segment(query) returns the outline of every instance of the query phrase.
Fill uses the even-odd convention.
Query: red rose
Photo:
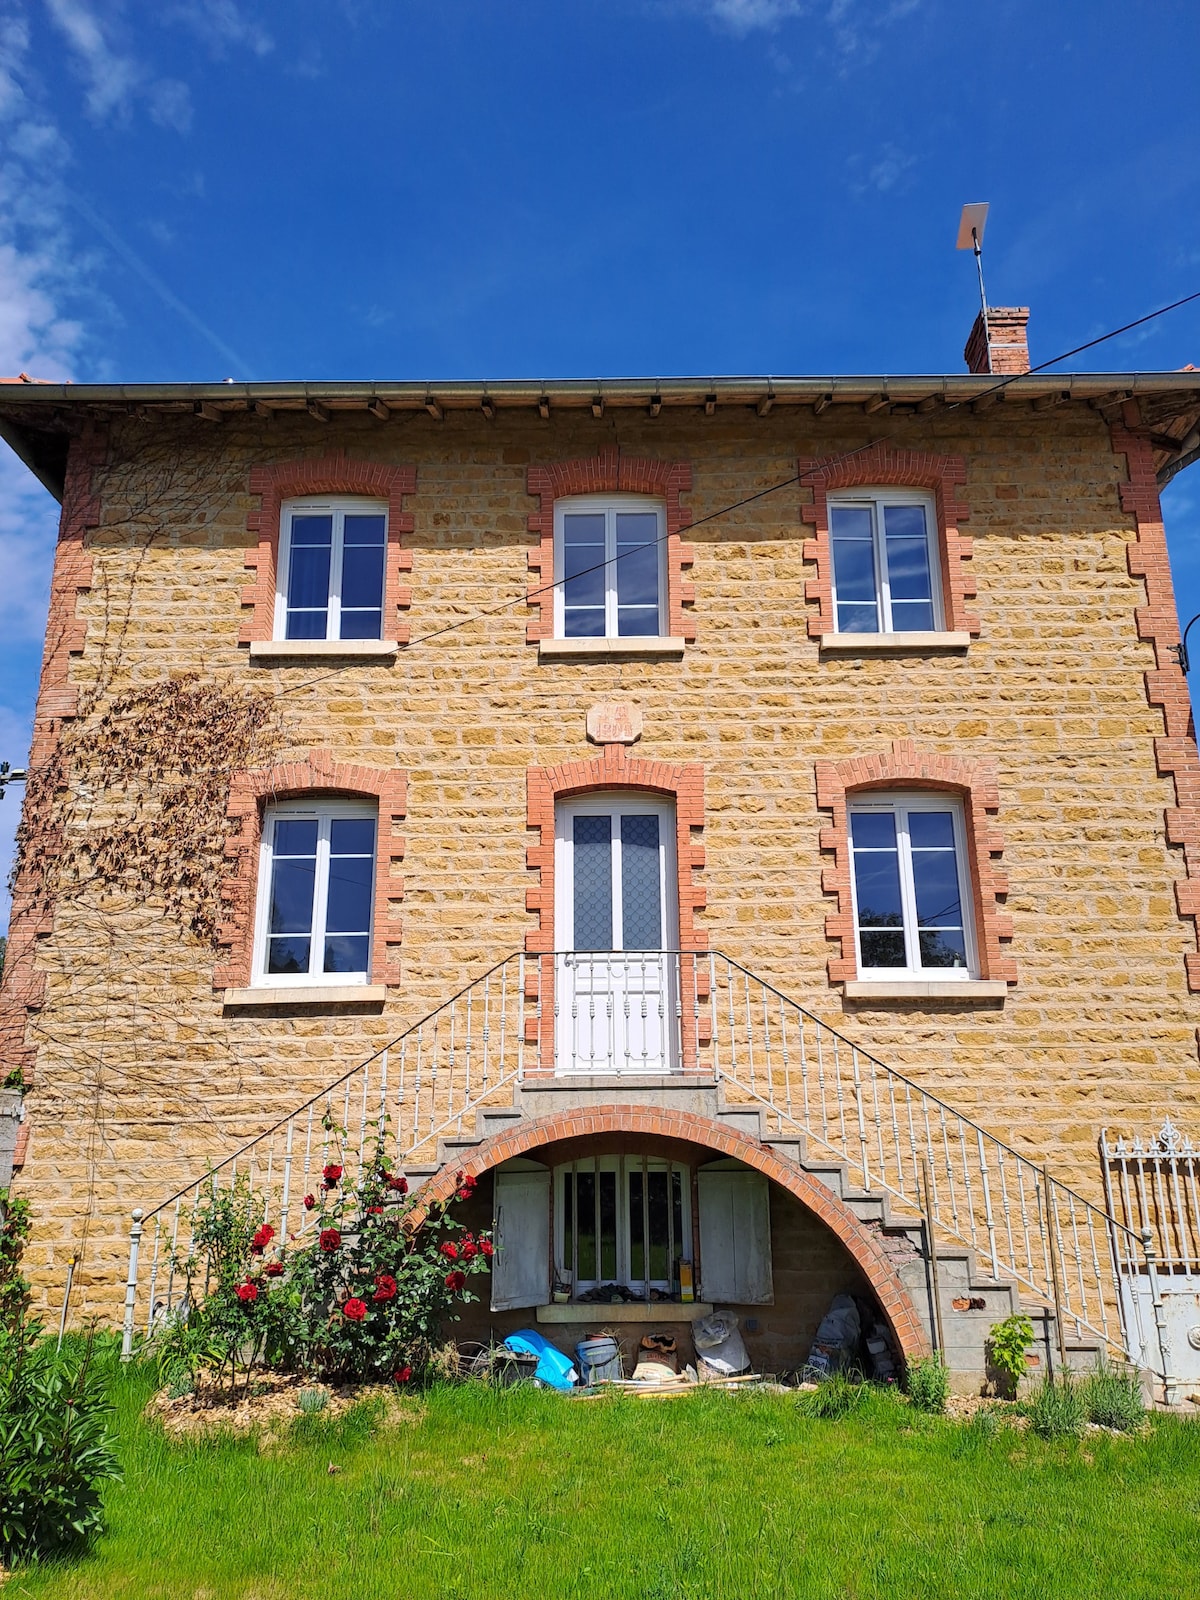
[[[314,1194],[310,1193],[304,1196],[303,1202],[305,1209],[310,1211],[316,1206],[316,1199]]]
[[[466,1274],[462,1271],[457,1269],[445,1275],[445,1285],[453,1292],[458,1293],[466,1284]]]
[[[387,1188],[402,1195],[408,1194],[408,1180],[404,1176],[389,1175],[387,1179]]]
[[[446,1241],[440,1247],[440,1253],[449,1260],[457,1260],[459,1252],[456,1245],[450,1241]]]
[[[319,1248],[325,1252],[333,1252],[340,1248],[341,1242],[341,1233],[335,1228],[322,1229],[319,1235]]]
[[[254,1283],[247,1281],[237,1285],[236,1292],[238,1298],[243,1302],[252,1303],[258,1298],[258,1288]]]
[[[373,1298],[376,1302],[385,1302],[395,1297],[397,1292],[397,1284],[395,1278],[388,1274],[380,1274],[375,1276],[375,1290]]]
[[[490,1239],[485,1238],[480,1240],[479,1247],[484,1257],[489,1259],[493,1256],[494,1248]]]
[[[409,1382],[412,1376],[412,1369],[410,1365],[405,1365],[393,1373],[393,1381],[399,1384],[405,1384]]]
[[[468,1260],[473,1259],[478,1253],[478,1248],[472,1241],[468,1241],[463,1245],[462,1254],[463,1259]]]
[[[382,1205],[375,1205],[367,1208],[368,1214],[371,1215],[381,1215],[384,1209]]]
[[[264,1223],[255,1233],[251,1242],[251,1250],[260,1254],[275,1236],[275,1229]]]
[[[367,1314],[368,1307],[360,1298],[351,1298],[346,1301],[342,1307],[343,1315],[348,1319],[354,1322],[361,1322]]]
[[[335,1187],[343,1175],[343,1166],[334,1164],[326,1164],[322,1173],[324,1185],[328,1190]]]
[[[265,1271],[267,1276],[276,1277],[282,1275],[284,1269],[282,1261],[271,1261],[266,1264]]]
[[[477,1187],[476,1179],[471,1175],[460,1172],[456,1176],[457,1192],[457,1197],[460,1201],[469,1199]]]

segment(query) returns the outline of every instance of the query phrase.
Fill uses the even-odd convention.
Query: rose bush
[[[469,1276],[487,1269],[494,1249],[487,1234],[467,1232],[453,1214],[453,1202],[470,1197],[475,1182],[459,1172],[452,1201],[429,1205],[418,1227],[407,1180],[389,1171],[381,1148],[354,1185],[344,1182],[344,1164],[327,1161],[318,1195],[305,1195],[301,1238],[278,1239],[276,1229],[262,1218],[263,1203],[244,1179],[205,1199],[194,1213],[192,1255],[173,1264],[187,1286],[182,1305],[154,1335],[161,1368],[172,1382],[185,1372],[193,1383],[202,1369],[247,1384],[255,1367],[300,1371],[327,1379],[379,1377],[404,1382],[429,1367],[445,1321],[454,1319],[456,1306],[470,1301]],[[195,1290],[207,1284],[201,1300]]]

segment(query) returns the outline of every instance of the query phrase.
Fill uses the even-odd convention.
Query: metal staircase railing
[[[188,1254],[192,1215],[204,1192],[245,1179],[262,1197],[263,1216],[284,1240],[303,1240],[315,1217],[302,1204],[332,1156],[352,1184],[382,1137],[391,1163],[401,1169],[436,1159],[439,1138],[462,1132],[479,1108],[512,1103],[514,1089],[532,1075],[637,1075],[680,1070],[712,1077],[729,1105],[758,1109],[776,1136],[796,1136],[834,1159],[863,1190],[883,1192],[905,1212],[972,1250],[992,1279],[1007,1279],[1057,1313],[1057,1328],[1158,1373],[1171,1386],[1152,1238],[1133,1231],[920,1085],[885,1064],[730,957],[717,952],[630,952],[623,961],[609,952],[509,956],[314,1096],[148,1212],[133,1212],[124,1320],[124,1350],[176,1299],[175,1262]],[[1122,1278],[1133,1269],[1145,1274],[1154,1326],[1140,1296],[1122,1295]]]

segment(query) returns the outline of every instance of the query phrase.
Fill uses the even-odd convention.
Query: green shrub
[[[820,1382],[816,1390],[803,1392],[798,1402],[798,1408],[804,1415],[827,1420],[837,1420],[859,1410],[866,1404],[870,1391],[866,1383],[840,1372],[834,1372]]]
[[[919,1358],[908,1363],[906,1379],[906,1391],[913,1407],[921,1411],[939,1415],[945,1413],[949,1392],[949,1371],[939,1353],[928,1357]]]
[[[988,1338],[988,1353],[993,1367],[1004,1377],[1009,1394],[1015,1397],[1020,1380],[1027,1370],[1026,1353],[1034,1337],[1033,1324],[1028,1316],[1016,1313],[993,1326]]]
[[[14,1330],[0,1330],[0,1553],[7,1562],[61,1553],[86,1545],[102,1527],[101,1484],[120,1475],[106,1430],[111,1411],[92,1339],[57,1350],[35,1322],[25,1322]]]
[[[1088,1421],[1109,1428],[1124,1432],[1136,1432],[1145,1422],[1145,1404],[1140,1381],[1136,1373],[1129,1370],[1115,1370],[1102,1363],[1082,1384],[1082,1397]]]
[[[1067,1374],[1062,1374],[1056,1379],[1046,1375],[1026,1409],[1031,1429],[1044,1439],[1077,1438],[1082,1435],[1088,1418],[1083,1392]]]
[[[0,1189],[0,1330],[15,1330],[21,1322],[28,1304],[29,1286],[21,1271],[21,1261],[30,1226],[29,1202],[21,1198],[12,1197],[7,1189]]]

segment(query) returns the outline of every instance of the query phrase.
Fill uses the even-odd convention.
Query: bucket
[[[620,1350],[616,1340],[609,1336],[594,1336],[577,1343],[576,1353],[584,1384],[589,1385],[603,1381],[619,1381],[623,1376]]]

